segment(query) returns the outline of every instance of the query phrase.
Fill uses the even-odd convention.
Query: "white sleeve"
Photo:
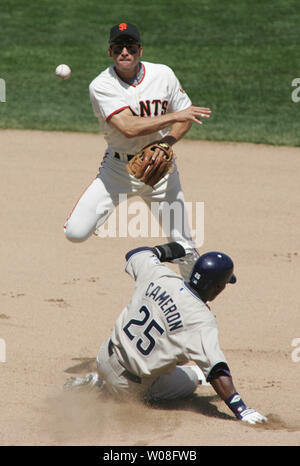
[[[192,103],[190,99],[182,87],[178,79],[175,75],[173,71],[170,68],[169,71],[170,78],[169,76],[171,87],[171,98],[169,102],[168,111],[169,112],[171,113],[186,109],[187,108],[192,105]]]
[[[106,121],[110,119],[114,114],[126,108],[129,108],[129,106],[122,95],[118,93],[114,86],[104,82],[100,80],[94,80],[89,87],[90,98],[95,116],[99,118],[100,116]]]

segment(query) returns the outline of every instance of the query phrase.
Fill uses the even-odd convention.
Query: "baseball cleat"
[[[104,385],[104,381],[101,378],[97,372],[90,372],[92,373],[88,373],[83,377],[71,377],[65,382],[64,387],[65,390],[81,389],[86,388],[92,388],[96,387],[100,388]]]

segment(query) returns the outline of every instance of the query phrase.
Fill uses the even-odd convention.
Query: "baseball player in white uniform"
[[[65,235],[71,241],[78,242],[86,240],[93,233],[97,235],[98,230],[107,220],[119,203],[120,195],[140,196],[150,208],[152,202],[158,202],[157,219],[163,228],[162,218],[166,215],[171,216],[166,235],[170,241],[183,241],[189,244],[191,249],[188,261],[180,264],[180,270],[183,277],[188,280],[194,262],[199,256],[195,243],[191,236],[181,185],[175,161],[173,173],[169,173],[152,188],[127,173],[125,166],[132,157],[145,146],[155,141],[159,141],[171,146],[181,139],[194,123],[201,125],[203,119],[209,118],[211,112],[209,108],[193,106],[174,73],[168,66],[141,61],[143,51],[139,32],[135,26],[127,23],[121,23],[111,28],[108,52],[114,63],[92,81],[89,88],[92,106],[107,143],[107,147],[98,175],[80,198],[64,226]],[[181,205],[181,215],[170,215],[170,207],[175,201]],[[163,152],[158,148],[153,155],[153,159]]]
[[[199,382],[210,383],[217,393],[222,398],[238,419],[253,424],[268,420],[256,411],[247,407],[234,387],[229,367],[225,357],[219,346],[217,321],[207,304],[223,291],[227,284],[236,282],[231,258],[222,252],[212,252],[204,254],[195,262],[189,283],[185,282],[181,277],[161,262],[176,260],[186,255],[187,250],[184,244],[179,242],[173,242],[153,248],[146,247],[138,248],[128,252],[125,270],[136,282],[135,290],[130,301],[120,314],[110,336],[101,347],[97,357],[97,372],[91,373],[82,378],[78,377],[69,379],[66,384],[67,388],[81,387],[86,385],[103,387],[114,395],[120,396],[138,395],[150,400],[172,400],[187,397],[197,389]],[[194,365],[187,366],[189,361],[194,361]]]

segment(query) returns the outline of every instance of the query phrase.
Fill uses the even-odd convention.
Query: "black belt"
[[[135,383],[141,384],[142,382],[141,378],[138,376],[134,374],[133,374],[126,369],[120,374],[129,380]],[[108,350],[109,356],[112,356],[113,352],[113,344],[111,339],[110,338],[108,345]]]
[[[135,156],[133,155],[127,154],[126,156],[128,161],[129,161]],[[116,152],[115,151],[114,157],[117,157],[115,158],[120,159],[120,154]]]

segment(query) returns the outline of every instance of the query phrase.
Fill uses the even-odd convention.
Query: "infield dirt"
[[[300,148],[184,140],[174,146],[186,201],[205,203],[205,240],[199,251],[222,250],[233,256],[238,283],[229,288],[211,305],[219,325],[221,346],[228,359],[236,387],[248,405],[269,417],[269,423],[260,427],[251,427],[234,420],[231,413],[210,387],[199,387],[194,397],[187,401],[152,407],[130,403],[122,404],[102,399],[95,393],[76,394],[64,393],[62,388],[67,377],[90,370],[100,345],[109,334],[118,315],[130,297],[134,284],[124,270],[124,254],[135,246],[159,244],[160,238],[99,238],[94,236],[82,244],[69,243],[64,237],[63,224],[79,196],[95,176],[105,149],[105,143],[101,135],[1,130],[1,244],[0,336],[2,344],[2,361],[0,365],[0,445],[178,445],[300,445],[300,327],[299,323],[300,305],[299,279],[300,275],[300,194],[299,190]]]

